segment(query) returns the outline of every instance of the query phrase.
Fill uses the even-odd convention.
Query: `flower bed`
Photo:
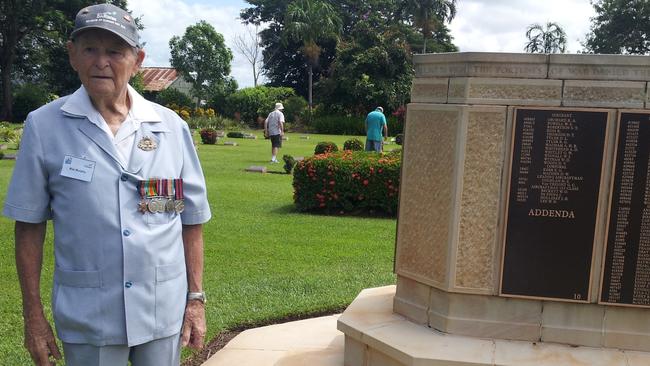
[[[379,211],[393,215],[397,212],[399,180],[401,161],[401,151],[384,154],[362,152],[344,151],[315,155],[297,163],[294,172],[293,184],[294,190],[294,202],[297,208],[302,211],[323,211],[328,213],[363,212]]]

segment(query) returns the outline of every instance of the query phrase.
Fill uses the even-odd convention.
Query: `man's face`
[[[111,32],[97,29],[91,29],[78,35],[73,42],[68,42],[68,50],[70,62],[73,68],[77,72],[82,83],[93,100],[116,98],[126,93],[127,84],[131,77],[137,73],[144,57],[144,51],[136,50]]]

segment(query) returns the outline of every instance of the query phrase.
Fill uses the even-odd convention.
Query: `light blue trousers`
[[[77,344],[63,343],[66,366],[127,366],[130,359],[132,366],[180,366],[180,332],[178,334],[132,347],[125,345],[96,346],[85,344]]]

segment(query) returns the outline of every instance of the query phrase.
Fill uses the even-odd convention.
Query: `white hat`
[[[284,108],[282,103],[276,103],[275,105],[275,109],[278,110],[283,110]]]

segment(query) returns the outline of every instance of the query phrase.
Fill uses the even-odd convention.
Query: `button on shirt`
[[[205,223],[211,217],[203,174],[188,126],[171,110],[147,101],[130,87],[131,109],[128,117],[114,137],[92,105],[85,89],[81,87],[75,93],[52,102],[29,114],[25,124],[20,149],[2,213],[14,220],[31,223],[39,223],[51,219],[54,227],[54,282],[52,292],[52,309],[58,335],[63,342],[89,344],[99,346],[117,344],[137,345],[176,334],[180,331],[184,312],[187,284],[181,226]],[[152,178],[183,179],[184,212],[144,213],[138,210],[142,199],[137,188],[137,181]],[[86,171],[84,175],[65,174],[65,164],[73,160],[79,162]],[[145,139],[155,145],[155,149],[141,149],[137,144]]]

